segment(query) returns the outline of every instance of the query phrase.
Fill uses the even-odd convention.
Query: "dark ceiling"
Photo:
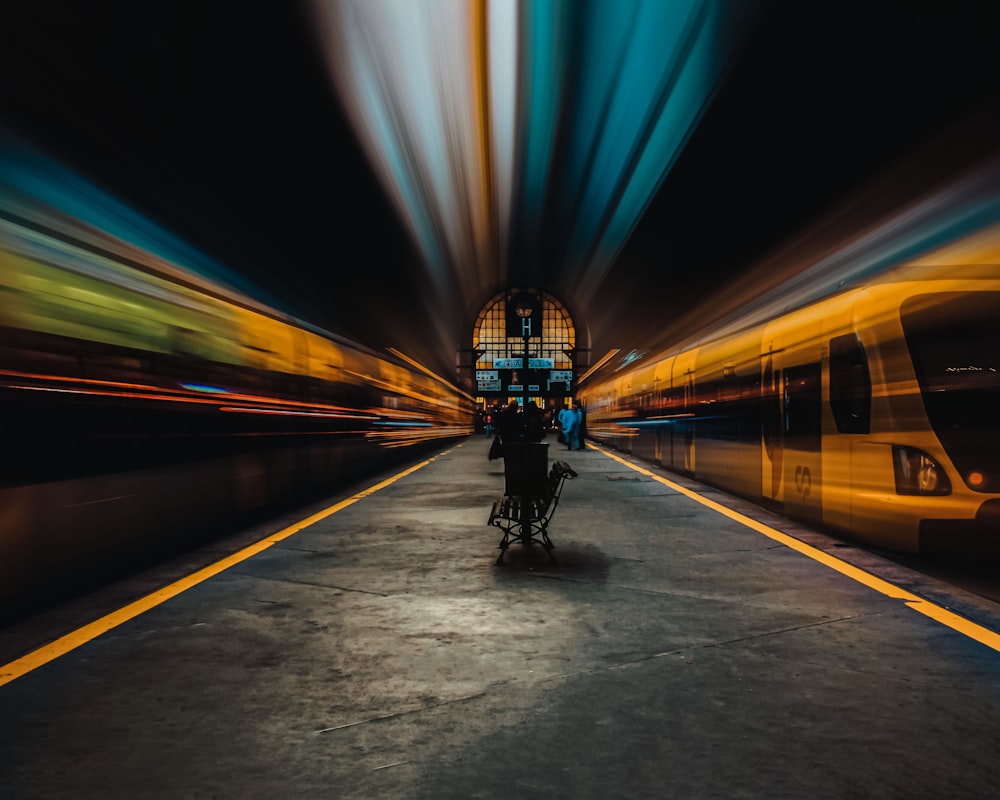
[[[421,259],[379,186],[335,98],[305,12],[290,4],[83,2],[6,3],[0,14],[3,124],[244,275],[293,314],[376,347],[394,346],[448,372],[467,309],[439,307],[423,288]],[[802,234],[838,213],[842,223],[862,226],[992,154],[996,148],[1000,69],[996,3],[847,2],[828,6],[797,2],[766,3],[729,75],[611,270],[597,298],[584,305],[565,296],[591,330],[596,356],[610,347],[662,346],[710,319],[737,277],[768,263],[795,237],[799,253],[834,245],[829,225],[802,241]]]

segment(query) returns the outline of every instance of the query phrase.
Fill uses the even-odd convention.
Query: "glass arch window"
[[[473,347],[477,354],[476,369],[491,369],[496,359],[514,358],[522,356],[524,351],[524,339],[520,336],[507,336],[507,305],[510,296],[527,294],[541,297],[542,312],[541,336],[530,337],[528,350],[531,358],[552,359],[554,369],[569,370],[573,368],[573,352],[576,346],[576,333],[572,319],[563,304],[547,293],[524,290],[510,294],[501,293],[490,300],[479,313],[473,329]]]
[[[478,401],[485,410],[515,398],[520,402],[534,402],[554,416],[558,408],[568,403],[575,390],[577,362],[577,332],[573,320],[564,305],[555,297],[537,290],[515,290],[495,295],[481,310],[473,327],[474,381]],[[522,332],[526,325],[530,332],[527,337],[509,334]],[[516,311],[529,306],[532,310],[527,316]],[[528,362],[524,361],[526,343]]]

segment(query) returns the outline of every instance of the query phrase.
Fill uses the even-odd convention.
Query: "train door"
[[[853,528],[853,501],[856,491],[864,491],[869,472],[857,467],[855,450],[870,432],[871,422],[872,384],[866,355],[860,339],[854,331],[842,335],[838,329],[829,339],[828,374],[827,387],[829,398],[828,408],[832,424],[828,423],[823,445],[824,477],[824,521],[833,526],[849,530]],[[862,447],[862,453],[872,448]]]
[[[662,401],[665,412],[665,423],[662,428],[661,464],[669,469],[680,471],[682,462],[681,443],[681,437],[678,418],[682,407],[682,396],[681,391],[670,386],[668,381],[667,387],[662,393]]]
[[[767,352],[762,356],[761,374],[762,440],[761,444],[762,452],[761,495],[767,502],[783,504],[785,487],[783,482],[784,456],[783,415],[783,377],[780,365],[780,351],[776,351],[770,345]]]
[[[677,356],[674,360],[671,372],[674,395],[679,398],[680,402],[674,422],[673,451],[674,469],[693,476],[696,468],[695,447],[697,404],[695,377],[695,360],[698,350],[692,350]]]
[[[764,358],[762,374],[762,393],[766,392],[763,428],[764,464],[762,475],[762,493],[764,497],[783,504],[785,512],[790,516],[819,521],[822,516],[822,470],[821,466],[822,422],[821,361],[805,361],[801,357],[793,359],[788,351],[770,350]]]
[[[631,377],[621,378],[617,383],[618,389],[618,407],[624,420],[628,422],[633,421],[635,414],[634,399],[632,395],[632,382]],[[617,448],[627,454],[632,455],[632,435],[633,427],[621,426],[622,435],[618,439]]]
[[[819,521],[822,516],[822,473],[821,464],[822,426],[821,361],[785,366],[783,379],[784,393],[784,453],[785,511],[791,516]]]
[[[670,447],[671,434],[669,394],[671,359],[659,361],[654,370],[652,402],[652,413],[655,423],[653,427],[654,433],[654,462],[660,465],[669,467],[671,458]]]
[[[647,435],[650,439],[651,458],[654,463],[662,465],[663,449],[663,430],[661,417],[662,413],[662,392],[659,385],[659,380],[654,376],[651,392],[647,395],[648,403],[646,410],[646,420],[651,423],[647,428]]]

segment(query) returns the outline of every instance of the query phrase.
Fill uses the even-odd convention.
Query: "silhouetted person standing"
[[[516,399],[511,401],[500,413],[496,422],[497,430],[503,444],[523,440],[523,420],[522,416],[519,412],[519,406]]]
[[[541,410],[534,401],[529,401],[524,408],[523,420],[524,426],[524,440],[528,442],[540,442],[545,438],[544,422],[544,418]]]

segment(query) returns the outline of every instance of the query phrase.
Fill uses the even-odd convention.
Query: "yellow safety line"
[[[908,607],[1000,653],[1000,635],[957,614],[905,590],[784,533],[733,510],[622,458],[604,449],[591,445],[593,449],[614,460],[741,524],[754,530],[890,598],[903,601]]]
[[[439,454],[386,479],[354,495],[285,528],[245,548],[65,635],[19,658],[0,667],[0,687],[52,661],[220,573],[258,554],[310,526],[385,488],[395,482],[421,469],[450,451],[446,450]]]

